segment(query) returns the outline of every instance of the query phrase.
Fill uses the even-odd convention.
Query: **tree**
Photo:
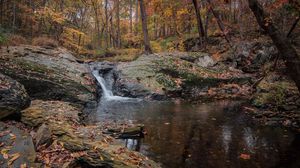
[[[216,19],[218,25],[224,36],[226,40],[229,44],[230,46],[231,44],[231,43],[229,38],[225,29],[225,27],[221,19],[220,18],[219,14],[214,10],[213,5],[211,2],[211,0],[207,0],[208,4],[209,4],[209,8],[213,15]]]
[[[147,16],[144,4],[144,1],[143,0],[139,0],[140,8],[141,15],[142,25],[143,32],[144,38],[145,54],[151,54],[153,53],[151,48],[148,34],[147,21]]]
[[[204,40],[205,36],[204,28],[203,25],[199,9],[198,0],[193,0],[193,4],[195,9],[196,19],[197,17],[197,23],[198,27],[197,25],[200,41],[201,39],[201,42]]]
[[[300,58],[297,52],[288,39],[285,34],[281,33],[276,27],[273,22],[269,15],[265,12],[261,4],[256,0],[248,0],[249,6],[255,16],[258,23],[260,27],[266,31],[271,38],[273,42],[277,48],[279,52],[285,61],[286,66],[289,74],[291,77],[295,82],[299,92],[300,90]]]
[[[119,49],[121,46],[121,39],[120,24],[120,0],[115,0],[116,10],[116,16],[117,32],[116,37],[117,35],[116,39],[117,37],[117,45],[116,45]]]

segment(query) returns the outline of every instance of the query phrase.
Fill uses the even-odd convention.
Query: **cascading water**
[[[107,98],[112,97],[113,97],[113,95],[112,91],[107,89],[106,84],[104,78],[100,76],[98,70],[94,70],[92,73],[99,83],[103,91],[103,97]]]
[[[103,93],[102,99],[108,101],[114,100],[119,101],[132,100],[132,98],[118,96],[114,96],[112,90],[108,87],[106,82],[104,78],[99,74],[99,70],[93,70],[92,73],[93,75],[99,83],[102,89]]]

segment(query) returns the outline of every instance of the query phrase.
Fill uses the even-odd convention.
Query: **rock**
[[[53,141],[52,137],[52,133],[48,126],[46,124],[42,124],[37,131],[34,138],[35,140],[35,147],[37,148],[42,145],[45,145],[46,147],[50,146]]]
[[[218,69],[217,71],[211,67],[206,68],[199,66],[195,63],[181,59],[191,53],[159,53],[161,54],[143,55],[133,62],[117,64],[118,79],[115,84],[116,88],[114,89],[118,89],[118,95],[122,95],[136,97],[151,97],[151,95],[165,95],[171,97],[175,97],[177,96],[190,98],[199,96],[199,94],[195,93],[195,90],[201,90],[205,88],[217,87],[223,84],[228,84],[232,83],[237,84],[247,84],[251,78],[241,72],[233,72],[229,70],[222,70]],[[199,59],[203,58],[207,59],[202,53],[198,54],[192,54]],[[218,77],[224,74],[229,74],[233,73],[235,74],[227,77]],[[155,96],[155,98],[160,98],[164,96]]]
[[[95,99],[96,86],[88,66],[76,62],[76,58],[68,51],[62,48],[48,49],[36,46],[30,46],[22,45],[20,46],[8,47],[9,52],[4,49],[0,50],[1,54],[0,59],[0,72],[9,76],[23,84],[30,96],[35,99],[52,100],[61,100],[78,103],[85,103],[91,100]]]
[[[283,104],[282,109],[286,111],[290,111],[298,109],[298,107],[294,105],[284,105]]]
[[[236,51],[236,55],[234,59],[235,60],[237,61],[237,67],[245,72],[250,73],[256,72],[259,69],[272,58],[277,54],[277,51],[273,44],[268,41],[257,41],[253,42],[245,41],[239,43],[235,45]]]
[[[134,126],[122,129],[123,128],[111,128],[107,129],[107,131],[103,133],[106,133],[112,135],[114,137],[122,139],[135,138],[142,138],[144,135],[144,126],[142,125],[136,125],[138,126]]]
[[[48,128],[52,131],[53,136],[58,144],[63,144],[64,149],[68,151],[68,153],[83,153],[85,154],[75,158],[76,165],[79,167],[151,167],[160,167],[159,165],[140,154],[126,149],[113,138],[102,133],[104,131],[98,126],[84,126],[80,125],[79,120],[80,109],[71,105],[70,103],[58,101],[47,101],[35,100],[30,107],[22,111],[22,122],[32,127],[36,127],[46,123]],[[139,166],[134,160],[139,159]],[[57,166],[62,168],[63,164]]]
[[[104,61],[106,62],[96,62],[90,63],[90,66],[94,68],[95,69],[96,69],[101,73],[106,73],[114,69],[115,68],[115,64],[110,62]]]
[[[23,130],[20,129],[15,126],[10,125],[0,122],[0,132],[3,133],[7,133],[2,136],[0,136],[0,143],[3,143],[3,146],[0,147],[1,152],[0,159],[1,166],[2,168],[15,167],[21,167],[22,164],[26,164],[28,168],[29,167],[39,167],[37,163],[35,163],[36,158],[36,154],[32,139],[30,135]],[[15,155],[16,159],[10,164],[12,165],[8,165],[8,161],[12,159]],[[8,155],[8,159],[4,159],[4,153]]]
[[[210,56],[207,55],[199,58],[198,59],[196,62],[197,65],[205,68],[214,66],[216,63]]]
[[[30,105],[30,98],[26,92],[26,91],[22,85],[16,81],[7,76],[4,75],[0,73],[0,119],[19,112],[24,109]]]

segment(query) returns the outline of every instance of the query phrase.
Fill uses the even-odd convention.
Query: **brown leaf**
[[[20,156],[20,154],[19,153],[16,153],[11,155],[12,157],[8,162],[9,167],[15,160],[17,160]]]

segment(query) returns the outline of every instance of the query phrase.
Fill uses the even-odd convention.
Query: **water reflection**
[[[253,124],[250,119],[241,112],[239,102],[221,101],[207,104],[194,105],[182,103],[158,102],[111,102],[100,105],[97,112],[90,116],[92,122],[107,120],[132,120],[132,121],[145,124],[146,130],[148,134],[143,140],[132,139],[124,140],[124,144],[130,149],[142,152],[153,159],[162,163],[164,167],[218,167],[243,167],[247,168],[258,167],[285,167],[284,163],[290,167],[300,167],[299,161],[300,157],[299,137],[288,131],[279,128],[261,127]],[[251,157],[247,159],[239,158],[242,155]],[[295,141],[298,137],[298,142]]]

